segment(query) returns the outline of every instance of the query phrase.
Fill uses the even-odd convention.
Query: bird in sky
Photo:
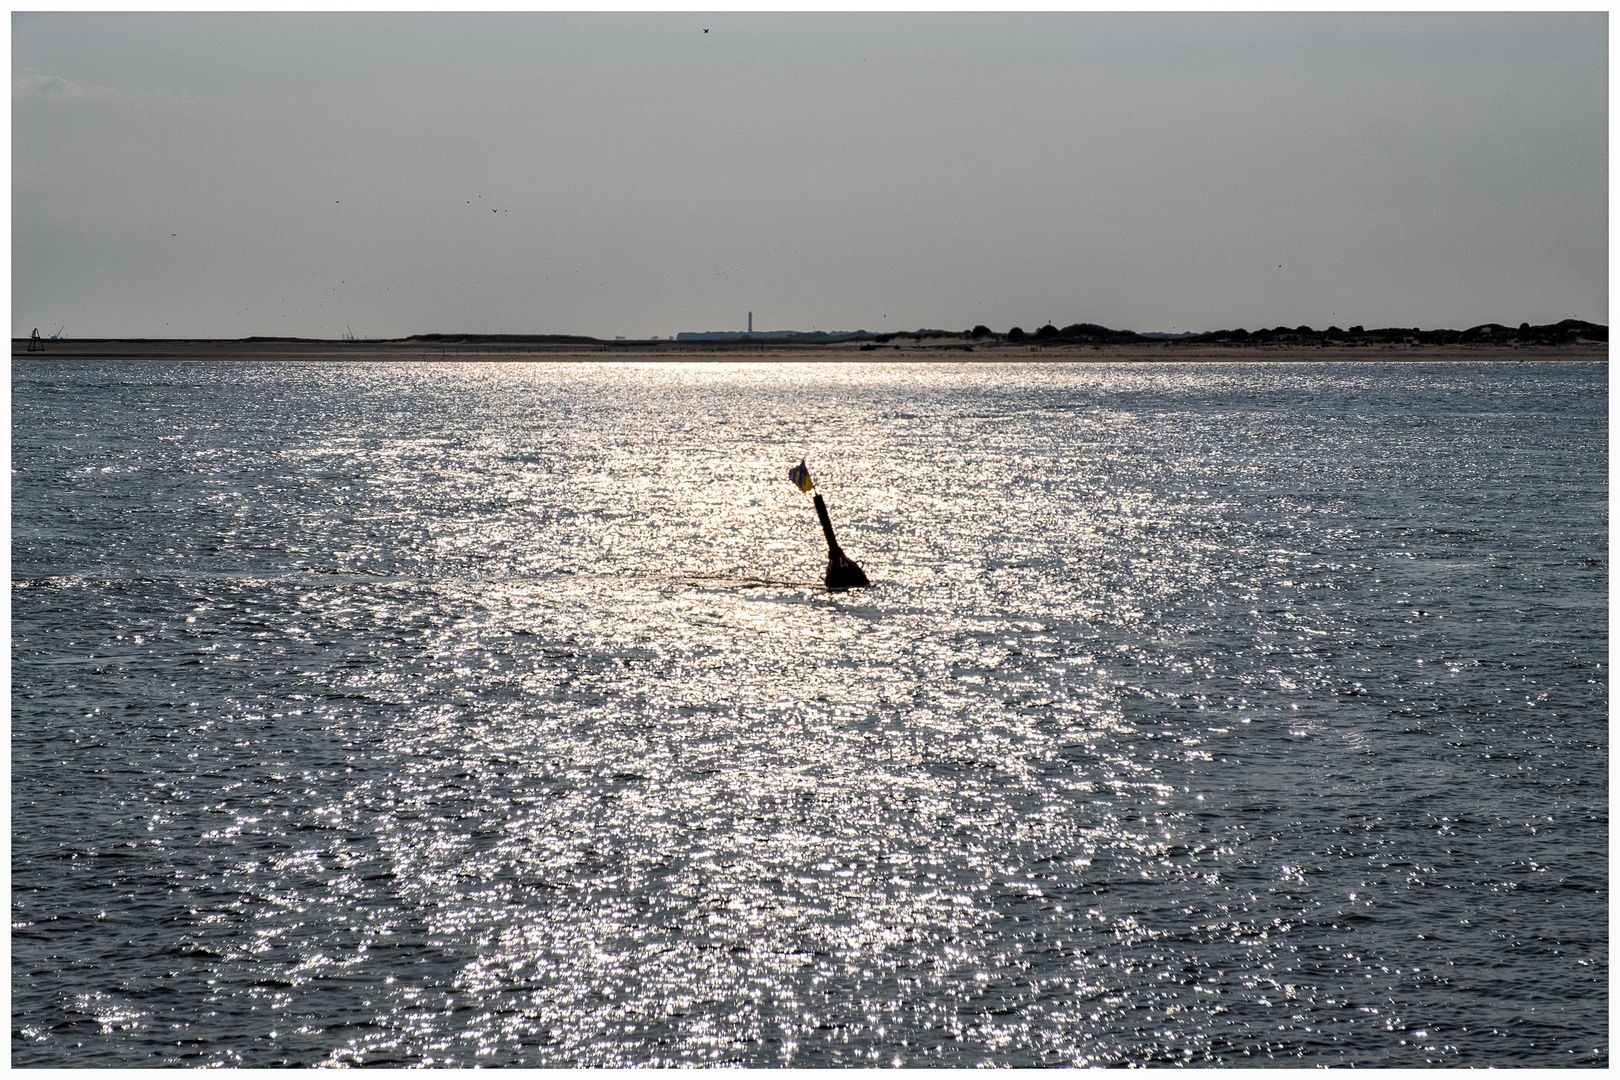
[[[703,28],[703,33],[707,34],[707,33],[711,32],[706,27],[704,30]]]

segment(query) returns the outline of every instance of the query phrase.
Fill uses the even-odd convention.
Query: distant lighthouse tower
[[[752,312],[748,312],[747,332],[750,336],[752,333]]]

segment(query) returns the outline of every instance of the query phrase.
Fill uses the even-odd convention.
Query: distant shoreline
[[[493,337],[470,342],[265,340],[103,339],[45,341],[29,351],[29,339],[13,339],[12,359],[231,362],[387,362],[438,363],[655,361],[705,363],[790,362],[1071,363],[1278,362],[1607,361],[1607,342],[1583,342],[1559,345],[1459,344],[1306,345],[1186,344],[1173,341],[1094,345],[1072,343],[964,342],[960,339],[928,339],[872,345],[861,341],[830,343],[648,341],[644,342],[548,343]]]

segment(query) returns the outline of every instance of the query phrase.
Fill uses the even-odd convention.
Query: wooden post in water
[[[829,548],[828,563],[824,581],[828,590],[841,591],[856,587],[868,587],[870,583],[862,568],[844,554],[836,539],[824,501],[818,491],[814,496],[814,504]]]

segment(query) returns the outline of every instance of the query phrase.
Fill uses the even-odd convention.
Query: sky
[[[12,336],[238,338],[252,335],[387,338],[419,333],[562,333],[635,338],[745,328],[873,331],[1091,323],[1152,333],[1306,325],[1454,327],[1576,318],[1608,323],[1607,13],[650,13],[12,13]]]

